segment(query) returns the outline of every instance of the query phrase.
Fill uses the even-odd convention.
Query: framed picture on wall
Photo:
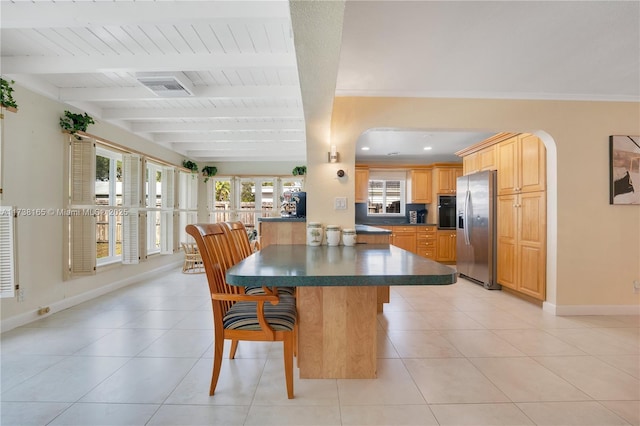
[[[640,136],[616,135],[610,137],[610,204],[621,205],[640,205]]]

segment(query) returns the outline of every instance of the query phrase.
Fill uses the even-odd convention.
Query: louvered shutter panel
[[[12,214],[13,208],[9,207],[0,207],[0,298],[11,298],[15,296],[15,289],[16,281],[15,270],[15,218]]]
[[[215,179],[209,179],[206,185],[207,206],[208,214],[210,222],[215,222],[215,212],[214,214],[215,206]]]
[[[173,168],[165,167],[162,171],[162,179],[161,222],[160,249],[162,254],[170,254],[174,252],[174,218],[175,196],[175,172]]]
[[[69,163],[70,167],[69,194],[69,207],[80,212],[77,216],[69,216],[69,271],[72,276],[96,274],[96,216],[83,214],[95,206],[95,180],[96,174],[95,169],[96,163],[95,140],[83,138],[79,139],[69,134]]]
[[[141,233],[144,234],[144,221],[142,224],[142,229],[140,229],[141,217],[145,217],[140,210],[142,199],[142,160],[140,156],[135,154],[124,154],[122,167],[123,173],[123,205],[127,213],[123,218],[123,236],[122,263],[127,264],[138,264],[142,257],[141,251],[146,245],[144,242],[140,243],[141,237]]]

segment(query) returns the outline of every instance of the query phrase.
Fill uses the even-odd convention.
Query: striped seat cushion
[[[268,302],[264,305],[265,318],[272,328],[279,331],[289,331],[293,330],[296,319],[296,307],[295,298],[290,296],[282,295],[278,304],[274,305]],[[257,317],[256,308],[257,302],[248,302],[242,301],[234,304],[229,310],[223,319],[223,325],[225,329],[246,330],[260,330],[261,328]]]
[[[265,294],[262,288],[263,287],[245,287],[245,294],[254,295],[256,295]],[[295,295],[295,287],[278,287],[278,294],[284,294],[291,295],[291,296]]]

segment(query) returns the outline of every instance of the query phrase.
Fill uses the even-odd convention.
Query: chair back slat
[[[225,222],[225,232],[227,232],[229,240],[231,244],[232,255],[235,263],[240,261],[252,254],[253,251],[251,245],[245,225],[240,221],[233,222]]]
[[[237,286],[233,286],[226,283],[225,276],[226,270],[233,265],[230,245],[227,236],[224,231],[224,225],[213,223],[211,224],[202,224],[188,225],[185,230],[194,237],[202,259],[211,293],[236,294],[242,293],[242,288]],[[222,310],[221,315],[224,316],[226,312],[234,303],[230,301],[223,301],[220,305]]]

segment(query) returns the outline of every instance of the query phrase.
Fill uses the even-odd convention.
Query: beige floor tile
[[[451,343],[441,336],[439,332],[435,331],[388,331],[389,339],[402,358],[434,358],[457,357],[462,357],[462,355]]]
[[[552,329],[546,330],[551,334],[568,343],[574,345],[588,354],[595,355],[635,355],[640,354],[640,346],[624,342],[618,338],[591,328],[583,328],[579,329]]]
[[[109,404],[79,403],[73,405],[49,424],[52,426],[60,425],[69,426],[99,426],[103,425],[116,426],[144,426],[159,408],[159,405],[134,404]]]
[[[386,312],[386,311],[377,317],[379,322],[385,330],[424,330],[428,329],[424,318],[423,313],[414,311],[404,312]]]
[[[501,403],[499,404],[435,404],[430,406],[440,426],[516,426],[535,425],[515,404],[509,403]]]
[[[381,328],[377,328],[377,338],[376,342],[377,348],[377,358],[401,358],[397,350],[389,339],[387,333]]]
[[[467,312],[467,315],[476,321],[484,327],[488,329],[533,329],[534,325],[517,317],[505,311],[492,310],[494,311],[475,311]]]
[[[40,402],[7,402],[3,401],[0,405],[0,424],[8,426],[37,426],[46,425],[67,409],[72,404],[68,403]]]
[[[518,358],[475,358],[470,360],[486,377],[514,402],[553,401],[571,401],[590,400],[590,397],[565,380],[539,364],[534,359],[520,357]]]
[[[640,355],[603,355],[597,357],[610,365],[623,371],[640,380]]]
[[[464,330],[485,329],[486,327],[476,321],[467,313],[455,310],[446,311],[440,310],[435,310],[423,313],[424,319],[423,325],[430,330]]]
[[[244,424],[248,426],[267,426],[271,425],[276,426],[324,426],[341,425],[340,414],[340,409],[337,405],[331,406],[292,406],[285,408],[277,406],[272,406],[252,405],[246,420]]]
[[[426,403],[408,371],[401,360],[387,359],[378,359],[377,379],[337,379],[340,404],[347,405],[385,405],[416,404],[420,405]]]
[[[440,331],[441,335],[454,345],[465,357],[502,357],[525,356],[525,354],[490,330],[451,330],[449,331]]]
[[[564,342],[543,330],[535,329],[528,329],[524,330],[493,330],[494,333],[527,355],[531,356],[542,355],[585,355],[585,353],[574,346]]]
[[[408,359],[404,361],[413,379],[429,404],[509,402],[508,397],[493,384],[474,366],[467,359],[459,358],[449,358],[447,359]]]
[[[341,405],[342,426],[386,426],[390,425],[403,426],[416,426],[420,425],[435,426],[439,424],[435,418],[428,405],[403,405],[349,406]]]
[[[611,366],[598,358],[590,356],[572,357],[536,357],[535,360],[584,392],[594,399],[599,400],[640,400],[640,380],[622,371]]]
[[[626,421],[597,402],[591,401],[583,402],[555,402],[521,403],[517,404],[522,411],[538,425],[551,426],[604,426],[629,425]]]
[[[229,406],[163,405],[146,425],[151,426],[173,426],[177,425],[184,426],[223,425],[228,426],[243,425],[246,418],[249,407],[237,405]]]
[[[626,420],[630,424],[634,426],[640,426],[640,401],[601,401],[601,404],[619,416]]]

